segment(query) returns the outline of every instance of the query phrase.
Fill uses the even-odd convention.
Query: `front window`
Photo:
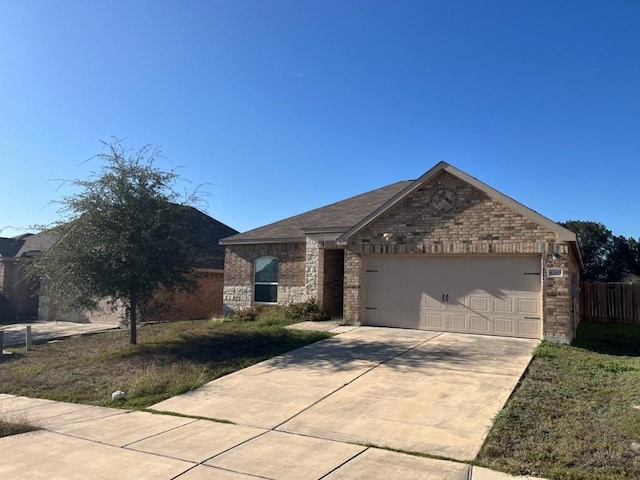
[[[260,303],[277,303],[278,273],[278,260],[274,257],[267,256],[257,258],[255,262],[254,301]]]

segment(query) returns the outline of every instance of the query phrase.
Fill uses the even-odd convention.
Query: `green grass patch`
[[[514,474],[546,477],[551,479],[592,480],[638,479],[640,472],[640,327],[622,325],[585,323],[580,326],[574,346],[561,346],[543,342],[537,349],[533,360],[520,384],[497,419],[476,461],[480,465]]]
[[[285,329],[285,325],[292,322],[285,317],[261,316],[253,321],[184,321],[141,326],[139,330],[139,345],[129,345],[128,331],[110,331],[89,336],[70,338],[54,343],[35,345],[32,350],[12,349],[15,354],[0,360],[0,392],[17,395],[86,404],[132,408],[145,408],[160,401],[196,388],[207,382],[277,355],[329,337],[328,333]],[[125,391],[128,397],[123,401],[111,402],[111,393],[117,390]]]

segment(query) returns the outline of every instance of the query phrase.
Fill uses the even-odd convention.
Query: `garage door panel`
[[[466,320],[466,316],[448,315],[447,318],[447,325],[448,329],[452,330],[461,331],[467,330]]]
[[[489,303],[490,299],[485,296],[470,296],[468,301],[470,309],[477,312],[480,311],[485,312],[489,310]]]
[[[459,300],[451,301],[445,305],[448,310],[459,310],[464,311],[468,308],[465,304],[465,299],[461,299],[463,300]]]
[[[435,257],[410,255],[396,256],[373,256],[366,257],[365,298],[365,310],[362,324],[447,331],[482,333],[500,335],[540,338],[541,329],[540,272],[540,256],[495,255],[491,256],[441,256]]]
[[[518,298],[517,303],[518,307],[517,309],[517,313],[526,314],[537,314],[539,310],[539,302],[535,299]]]
[[[520,320],[518,324],[520,336],[533,336],[538,334],[540,321],[539,319],[523,319],[525,320]]]
[[[444,324],[443,317],[442,315],[428,314],[424,314],[423,317],[422,328],[427,329],[444,329]]]
[[[513,312],[513,300],[511,299],[495,298],[493,304],[494,302],[494,309],[493,307],[494,312],[509,313]]]
[[[494,320],[494,330],[496,334],[505,335],[513,335],[518,332],[515,327],[515,323],[514,319],[497,317]]]
[[[482,317],[471,316],[469,319],[469,331],[476,333],[484,333],[482,334],[490,333],[489,324],[489,319]]]

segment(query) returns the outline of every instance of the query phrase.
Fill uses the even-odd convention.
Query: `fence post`
[[[26,346],[26,350],[30,350],[32,345],[31,325],[27,326],[26,327],[26,332],[25,330],[26,335],[25,338]]]

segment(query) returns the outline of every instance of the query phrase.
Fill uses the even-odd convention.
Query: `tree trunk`
[[[130,344],[135,345],[137,344],[137,300],[133,294],[130,300],[130,317],[129,321],[130,325],[129,324],[130,330]]]

